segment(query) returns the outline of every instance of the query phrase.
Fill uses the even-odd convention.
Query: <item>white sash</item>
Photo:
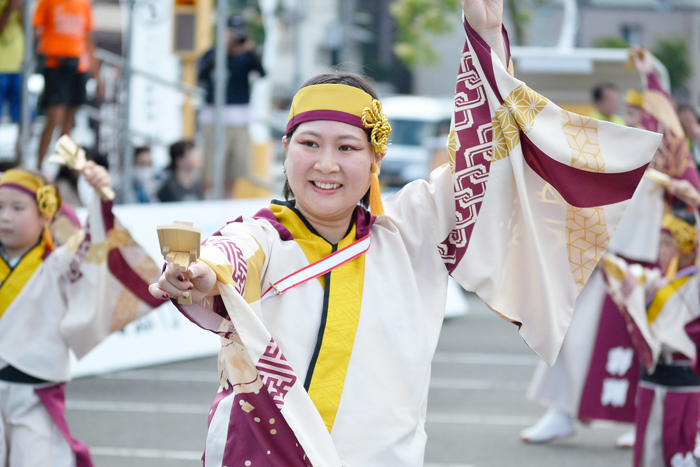
[[[261,297],[261,303],[272,296],[280,295],[289,290],[299,285],[323,275],[337,268],[362,255],[369,249],[371,243],[370,234],[339,250],[332,254],[291,274],[271,285]]]

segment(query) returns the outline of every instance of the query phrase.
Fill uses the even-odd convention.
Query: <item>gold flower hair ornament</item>
[[[51,219],[57,211],[59,206],[59,196],[54,186],[52,185],[45,185],[37,189],[36,198],[40,212],[45,219]]]
[[[370,107],[366,107],[363,111],[362,116],[362,123],[367,129],[371,129],[371,133],[370,138],[374,152],[378,154],[386,154],[387,150],[388,140],[392,130],[391,126],[386,115],[383,111],[381,101],[374,99]]]
[[[674,239],[677,248],[682,252],[686,254],[691,254],[696,248],[697,243],[696,228],[684,221],[672,215],[669,214],[663,217],[662,227],[670,231]]]
[[[387,150],[388,139],[391,133],[391,127],[385,114],[382,110],[382,103],[374,98],[370,107],[366,107],[363,111],[362,116],[362,122],[366,129],[371,129],[370,139],[372,146],[374,155],[371,167],[370,209],[373,215],[378,216],[384,214],[383,205],[381,198],[381,191],[378,176],[379,171],[376,162],[376,154],[385,154]]]

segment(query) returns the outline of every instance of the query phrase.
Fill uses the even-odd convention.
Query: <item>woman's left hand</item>
[[[507,67],[505,51],[502,34],[503,0],[461,0],[465,17],[469,24],[486,42],[493,51],[497,54],[506,69]]]
[[[634,60],[635,66],[640,73],[645,76],[653,72],[653,66],[652,57],[649,51],[644,48],[640,48],[636,46],[631,47],[631,52]]]
[[[502,22],[503,4],[503,0],[462,0],[462,5],[465,16],[467,20],[474,30],[482,36],[489,31],[496,30],[500,37]]]
[[[106,169],[103,167],[96,164],[92,161],[87,161],[82,171],[86,181],[96,190],[99,190],[103,187],[107,187],[111,186],[111,179]]]

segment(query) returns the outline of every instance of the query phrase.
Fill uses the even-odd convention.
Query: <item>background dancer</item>
[[[525,442],[540,443],[570,436],[575,433],[574,419],[588,421],[599,419],[632,423],[635,416],[634,398],[639,374],[637,358],[632,356],[633,346],[627,334],[625,324],[612,300],[606,294],[606,288],[600,272],[596,272],[577,303],[570,331],[567,335],[557,362],[551,368],[541,363],[537,367],[528,393],[528,397],[550,408],[535,425],[521,432],[520,437]],[[650,53],[635,49],[633,54],[637,68],[647,85],[646,92],[628,92],[626,99],[626,121],[628,126],[642,128],[663,134],[662,142],[650,166],[678,180],[686,180],[696,188],[700,188],[700,176],[691,157],[671,101],[653,72]],[[628,216],[620,225],[610,246],[611,250],[630,261],[652,267],[658,260],[658,234],[665,205],[673,206],[678,200],[665,193],[650,180],[644,180],[633,199]],[[616,441],[619,447],[633,447],[635,435],[631,432]],[[623,359],[619,362],[610,361],[619,358]]]

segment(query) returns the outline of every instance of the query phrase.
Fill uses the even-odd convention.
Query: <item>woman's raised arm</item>
[[[507,68],[505,49],[502,33],[502,24],[503,4],[503,0],[462,0],[462,5],[465,16],[470,25],[486,42],[502,61],[503,65]]]

